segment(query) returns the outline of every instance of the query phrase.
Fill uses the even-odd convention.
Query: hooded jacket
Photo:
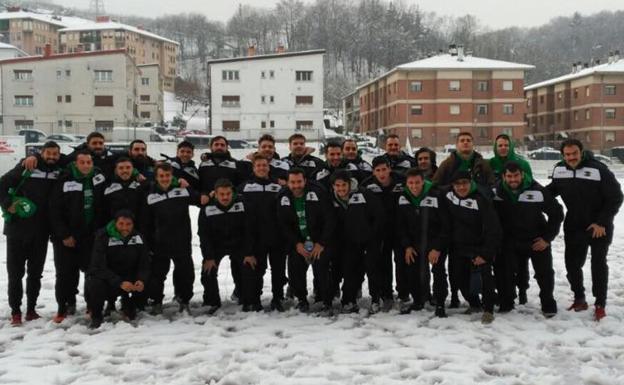
[[[91,261],[86,275],[106,281],[112,287],[119,288],[122,282],[127,281],[133,283],[137,281],[147,282],[150,273],[151,263],[147,247],[144,242],[142,237],[138,232],[134,231],[125,238],[115,229],[115,224],[112,220],[106,227],[99,230],[96,234]]]
[[[313,180],[313,175],[317,170],[323,166],[323,160],[310,154],[306,154],[302,157],[298,159],[291,154],[281,159],[288,164],[290,168],[300,168],[304,170],[306,179]]]
[[[526,245],[531,245],[535,239],[540,237],[550,243],[554,240],[559,231],[564,216],[562,207],[548,190],[525,174],[522,185],[517,191],[512,191],[504,181],[500,181],[494,190],[495,194],[493,202],[503,229],[505,242],[507,245],[511,241],[519,242]]]
[[[148,184],[141,183],[132,178],[127,181],[123,181],[116,174],[111,182],[105,187],[103,194],[104,212],[107,221],[112,219],[119,210],[128,210],[133,213],[136,219],[135,224],[138,230],[140,228],[138,219],[141,219],[141,210],[143,207],[145,195]]]
[[[503,170],[506,162],[512,161],[517,163],[525,174],[532,179],[533,178],[531,166],[523,157],[515,153],[515,143],[508,135],[500,135],[496,138],[505,138],[509,143],[509,152],[506,158],[501,157],[498,153],[496,142],[496,139],[493,145],[493,149],[495,156],[489,160],[489,164],[494,174],[496,181],[499,182],[502,178]]]
[[[214,190],[214,185],[218,179],[224,178],[230,180],[235,187],[242,182],[244,173],[243,166],[240,162],[234,159],[229,152],[221,153],[210,152],[202,155],[202,162],[199,167],[198,171],[200,179],[201,191],[203,193],[208,193]]]
[[[201,187],[200,182],[200,178],[199,173],[194,161],[192,159],[187,163],[183,163],[179,157],[168,158],[167,161],[173,168],[173,175],[178,179],[185,179],[189,183],[190,187],[196,191],[200,191]]]
[[[268,246],[281,246],[282,240],[281,234],[279,230],[278,219],[276,210],[277,202],[277,198],[283,187],[274,178],[263,179],[256,176],[240,185],[238,189],[238,193],[244,203],[252,222],[255,241],[257,245]]]
[[[546,187],[555,196],[561,196],[567,208],[563,229],[567,232],[585,232],[588,226],[595,223],[607,228],[608,235],[613,233],[613,221],[623,201],[623,197],[620,184],[607,166],[595,159],[591,153],[583,152],[581,163],[574,169],[563,161],[557,163],[552,174],[552,182]]]

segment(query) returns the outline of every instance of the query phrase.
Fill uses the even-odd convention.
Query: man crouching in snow
[[[442,221],[443,239],[449,239],[449,269],[458,280],[459,288],[463,296],[470,304],[467,314],[483,311],[482,322],[487,324],[494,320],[493,312],[495,283],[492,271],[492,263],[502,235],[498,218],[491,201],[477,188],[468,171],[457,171],[451,179],[452,187],[443,198],[446,214],[441,215]],[[482,291],[482,303],[479,296]]]
[[[143,292],[149,274],[151,263],[148,250],[141,235],[136,232],[134,225],[134,216],[130,211],[122,210],[117,213],[114,220],[108,223],[106,227],[100,230],[96,234],[91,262],[87,275],[88,301],[91,312],[91,319],[90,328],[98,328],[103,321],[102,310],[105,300],[122,296],[122,312],[127,319],[132,320],[136,317],[135,294]]]

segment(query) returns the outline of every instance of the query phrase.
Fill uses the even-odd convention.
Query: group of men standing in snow
[[[486,161],[474,148],[471,133],[458,134],[455,151],[437,167],[435,151],[421,147],[413,157],[401,151],[398,136],[388,135],[384,153],[369,164],[361,158],[355,140],[326,144],[326,161],[313,156],[304,136],[296,133],[289,138],[290,155],[280,158],[275,151],[275,140],[267,134],[258,139],[258,151],[239,161],[230,156],[226,137],[214,137],[198,168],[193,162],[194,148],[190,142],[179,143],[176,156],[159,162],[148,157],[146,144],[138,139],[130,143],[127,155],[110,153],[100,133],[91,133],[84,144],[65,156],[55,142],[46,143],[38,154],[26,158],[0,179],[0,203],[4,212],[7,241],[8,293],[12,325],[22,324],[22,279],[26,273],[26,320],[38,319],[36,306],[49,239],[52,239],[56,275],[55,292],[58,309],[52,321],[59,323],[75,313],[80,273],[85,272],[84,296],[92,327],[98,327],[120,296],[123,316],[132,320],[141,309],[157,316],[163,312],[164,284],[173,260],[173,290],[180,312],[190,312],[195,272],[192,258],[190,205],[199,206],[198,231],[203,260],[200,273],[205,311],[213,315],[222,306],[217,276],[221,259],[229,255],[234,287],[232,297],[246,311],[262,311],[261,297],[265,272],[271,266],[271,310],[284,311],[284,296],[295,297],[298,310],[309,312],[307,270],[313,269],[313,297],[323,315],[333,314],[332,300],[340,297],[343,312],[357,312],[364,277],[368,280],[371,313],[393,309],[397,292],[398,310],[404,314],[432,306],[437,317],[446,317],[446,302],[450,282],[451,308],[460,307],[459,292],[468,303],[467,313],[482,312],[482,323],[492,323],[496,304],[500,313],[512,311],[516,301],[526,304],[530,259],[537,279],[542,312],[547,318],[557,314],[551,246],[564,220],[563,208],[555,198],[560,195],[567,208],[564,225],[565,264],[574,299],[568,310],[587,310],[582,268],[591,247],[592,292],[595,298],[594,319],[604,318],[608,283],[607,252],[613,236],[613,220],[624,198],[619,184],[611,171],[573,138],[561,143],[562,161],[556,165],[547,188],[534,181],[529,164],[515,153],[512,138],[499,134],[494,143],[495,157]]]

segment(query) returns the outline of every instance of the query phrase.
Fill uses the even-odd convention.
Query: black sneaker
[[[437,306],[435,310],[435,316],[439,318],[447,318],[447,314],[446,314],[444,306]]]
[[[324,317],[330,317],[334,315],[334,312],[332,306],[327,304],[324,304],[319,312],[319,316]]]
[[[209,305],[208,309],[206,313],[208,315],[213,315],[218,311],[221,306],[219,305]]]
[[[249,305],[250,309],[250,311],[255,312],[260,312],[264,310],[263,306],[259,303],[254,303],[256,304]]]
[[[460,301],[458,297],[457,293],[454,293],[451,298],[449,308],[454,309],[455,309],[460,307]]]
[[[115,302],[111,301],[109,301],[108,300],[107,305],[104,311],[104,317],[110,316],[112,313],[113,312],[117,311],[116,310]]]
[[[519,292],[518,298],[519,302],[520,305],[524,305],[527,304],[527,294],[525,289],[521,289]]]
[[[180,303],[179,306],[178,312],[181,313],[185,313],[190,316],[191,315],[190,306],[188,303]]]
[[[280,312],[284,312],[285,310],[283,306],[282,301],[278,299],[273,299],[271,302],[270,306],[271,310]]]
[[[248,312],[252,311],[251,309],[251,305],[246,304],[242,306],[242,311],[244,312]]]
[[[163,314],[163,308],[161,303],[153,303],[151,309],[150,314],[154,316],[155,316]]]
[[[300,312],[305,313],[309,312],[309,306],[310,308],[308,301],[304,299],[299,301],[296,307]]]
[[[67,304],[66,308],[66,312],[64,312],[68,315],[75,315],[76,313],[76,304],[74,303],[72,304]]]
[[[511,312],[514,308],[514,304],[512,303],[510,304],[500,304],[498,312],[501,313],[507,313]]]
[[[89,329],[98,329],[101,325],[103,321],[103,319],[99,317],[95,318],[96,317],[92,318],[89,325]]]
[[[348,314],[351,313],[357,313],[359,312],[359,308],[357,304],[353,303],[347,303],[342,306],[342,313]]]

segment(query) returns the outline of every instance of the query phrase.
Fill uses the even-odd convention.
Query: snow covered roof
[[[77,17],[57,15],[50,13],[39,13],[23,11],[18,11],[16,12],[0,12],[0,20],[25,19],[29,19],[36,20],[52,24],[64,28],[71,27],[83,24],[92,23],[89,20]]]
[[[527,91],[564,82],[596,74],[624,74],[624,59],[620,59],[620,60],[609,63],[602,64],[587,68],[584,68],[579,71],[533,84],[525,87],[525,91]]]
[[[74,32],[81,31],[104,30],[124,30],[132,32],[146,36],[155,39],[167,42],[173,44],[179,45],[178,41],[171,40],[145,30],[125,24],[120,23],[112,21],[108,22],[98,22],[88,21],[88,23],[78,25],[71,27],[65,28],[58,31],[61,32]]]
[[[290,52],[288,51],[281,53],[275,53],[258,55],[248,56],[243,56],[230,58],[212,59],[207,61],[208,64],[232,62],[250,60],[256,60],[277,58],[297,56],[307,55],[322,54],[326,52],[324,49],[315,49],[317,50],[295,51]]]
[[[0,42],[0,50],[5,50],[3,49],[9,50],[13,50],[18,51],[20,56],[28,56],[28,53],[27,53],[19,48],[17,47],[6,43]]]
[[[536,66],[524,64],[497,60],[472,56],[464,56],[462,61],[458,60],[458,55],[444,54],[438,55],[400,65],[378,77],[358,87],[358,89],[362,88],[396,71],[415,70],[435,70],[433,71],[445,70],[521,70],[525,71],[534,69]]]

